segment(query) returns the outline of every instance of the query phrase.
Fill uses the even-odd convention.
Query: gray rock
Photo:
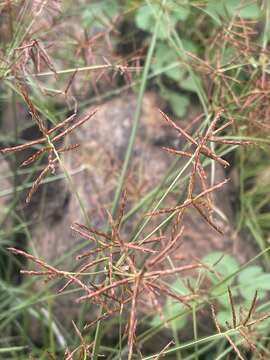
[[[128,141],[136,105],[136,97],[132,94],[124,97],[112,100],[102,105],[96,115],[88,122],[74,132],[68,139],[68,143],[81,143],[80,148],[65,154],[62,158],[64,168],[71,176],[71,181],[63,180],[57,181],[52,185],[53,197],[52,203],[45,204],[53,209],[51,210],[45,209],[43,216],[33,229],[33,235],[36,251],[49,263],[71,249],[75,245],[74,238],[70,233],[70,225],[75,222],[86,224],[83,208],[92,225],[99,227],[106,225],[107,217],[104,209],[110,210],[117,182]],[[129,199],[129,208],[152,189],[159,184],[175,157],[162,150],[158,143],[170,144],[177,142],[177,137],[161,118],[157,110],[157,100],[153,94],[149,93],[145,96],[140,128],[126,184]],[[225,231],[226,236],[222,237],[205,222],[200,216],[193,212],[186,217],[184,252],[200,258],[211,251],[218,250],[232,251],[233,241],[229,237],[232,214],[229,198],[229,186],[225,186],[215,194],[216,201],[215,205],[224,215],[224,219],[219,218],[220,225]],[[225,174],[223,169],[217,165],[215,183],[225,180]],[[165,203],[168,207],[176,202],[176,196],[169,196]],[[151,223],[157,224],[161,218],[154,217]],[[141,217],[145,214],[141,212]]]

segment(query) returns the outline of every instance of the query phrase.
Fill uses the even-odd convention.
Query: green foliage
[[[234,305],[236,314],[239,314],[241,305],[245,310],[249,309],[251,301],[256,291],[258,292],[258,300],[264,300],[270,288],[270,274],[265,272],[261,266],[255,265],[250,265],[242,270],[235,258],[229,255],[225,255],[221,252],[213,252],[202,259],[203,262],[216,272],[207,271],[207,277],[210,281],[212,285],[212,289],[211,293],[216,299],[218,303],[217,308],[217,318],[221,326],[226,327],[226,322],[231,321],[231,306],[228,294],[228,287],[229,285],[235,301]],[[163,314],[166,320],[174,318],[169,324],[176,330],[181,330],[186,326],[188,318],[184,313],[185,308],[182,303],[167,299],[166,303],[163,308]],[[175,294],[183,296],[189,292],[184,284],[187,279],[178,279],[169,287]],[[156,326],[162,323],[160,315],[156,315],[152,320],[151,325]],[[190,285],[196,288],[196,282],[194,278],[188,278]],[[184,315],[180,315],[182,311]]]
[[[232,279],[228,277],[239,269],[239,265],[233,257],[229,255],[225,255],[221,252],[214,252],[202,258],[202,262],[214,268],[214,270],[220,274],[220,278],[217,278],[215,274],[209,272],[208,277],[214,286],[213,295],[217,295],[226,291],[228,286],[232,284]]]
[[[178,21],[184,21],[188,18],[189,12],[189,8],[180,4],[177,5],[173,0],[169,0],[171,1],[167,1],[166,7],[160,25],[158,33],[158,37],[160,40],[164,40],[168,38],[171,34],[171,30],[175,27]],[[137,27],[152,34],[157,15],[160,7],[159,4],[146,4],[140,7],[135,16],[135,20]]]
[[[177,63],[178,59],[178,56],[174,49],[171,48],[166,42],[160,41],[158,44],[155,54],[155,59],[151,67],[153,71],[159,73],[163,70],[163,74],[167,76],[169,78],[175,81],[178,81],[182,79],[185,73],[185,69],[180,67],[180,66],[172,69],[170,68],[166,70],[166,68],[170,66],[173,63]]]
[[[233,17],[239,15],[245,19],[258,19],[260,15],[259,1],[246,0],[211,0],[207,1],[181,0],[168,0],[164,2],[163,15],[157,33],[157,42],[153,49],[153,57],[150,67],[150,73],[155,85],[159,87],[160,93],[176,116],[181,117],[185,115],[190,102],[189,93],[198,93],[198,83],[203,89],[202,78],[190,71],[185,50],[199,56],[208,52],[205,45],[208,35],[219,26],[226,27]],[[186,285],[188,280],[191,287],[198,291],[199,296],[196,300],[196,307],[216,301],[218,322],[226,329],[226,321],[232,322],[231,307],[227,288],[230,286],[234,299],[237,316],[241,305],[247,313],[255,292],[258,291],[258,298],[262,304],[260,310],[263,314],[270,310],[267,294],[270,289],[270,275],[259,265],[242,266],[231,256],[215,251],[201,260],[216,272],[200,269],[198,279],[181,277],[172,284],[166,284],[177,295],[191,294]],[[90,2],[84,1],[78,10],[85,31],[107,30],[111,23],[111,19],[123,9],[129,15],[133,12],[135,25],[146,34],[146,43],[150,44],[162,0],[95,0]],[[269,172],[261,159],[268,159],[269,148],[265,146],[265,153],[257,158],[243,176],[242,183],[248,183],[248,192],[243,188],[241,201],[246,212],[242,214],[242,222],[248,226],[261,248],[265,249],[264,243],[268,237],[270,224],[269,205]],[[20,338],[28,340],[28,332],[27,320],[20,324],[18,320],[38,315],[44,317],[43,307],[45,303],[45,313],[50,313],[49,299],[54,298],[54,293],[33,293],[31,281],[20,286],[8,286],[8,277],[1,282],[1,327],[7,337],[6,324],[14,322]],[[187,308],[172,298],[161,295],[160,305],[163,309],[163,314],[169,325],[175,333],[175,343],[177,346],[177,331],[184,329],[188,322]],[[203,349],[203,341],[195,336],[194,346],[186,345],[193,353],[186,356],[181,354],[181,358],[200,358],[201,350],[203,350],[203,358],[221,358],[222,345],[216,346],[217,337],[213,336],[212,346],[216,347],[212,354]],[[60,339],[62,329],[57,330],[52,313],[44,321],[44,346],[49,349],[54,349],[53,337]],[[33,102],[44,118],[53,123],[59,122],[53,107],[35,94]],[[258,50],[258,57],[255,51],[247,61],[247,65],[239,61],[239,74],[243,66],[249,66],[259,72],[261,67],[269,73],[267,57],[261,56]],[[237,54],[237,50],[230,45],[223,48],[219,66],[227,66]],[[69,335],[63,331],[66,343],[72,348],[78,343],[72,331]],[[237,95],[246,88],[247,93],[242,93],[244,98],[249,92],[253,94],[258,90],[248,83],[239,85],[240,90]],[[69,48],[61,49],[64,60],[64,71],[72,57]],[[266,326],[260,345],[265,346],[269,330],[269,321],[264,321],[260,326]],[[14,357],[20,347],[7,347],[2,343],[0,352],[12,352]],[[145,212],[149,204],[148,199],[149,193],[137,202]],[[121,350],[125,350],[121,338],[119,347],[108,349],[118,358]],[[164,325],[164,322],[157,313],[151,322],[151,326]],[[74,55],[75,67],[84,64],[84,59]],[[209,287],[200,293],[200,287],[207,276]],[[198,34],[201,30],[200,22],[203,15],[202,23],[207,24],[206,33]],[[215,101],[206,99],[207,109],[214,109]],[[2,244],[5,249],[9,245],[10,239],[3,238]],[[40,358],[41,349],[36,349],[32,356]],[[144,341],[144,333],[141,333],[138,348]],[[85,341],[93,342],[92,332]],[[141,81],[148,79],[148,72],[145,73]],[[13,46],[21,45],[19,40],[15,40]],[[175,33],[179,36],[180,42],[175,41]],[[156,198],[163,196],[161,189]],[[231,72],[223,71],[230,78]],[[195,302],[189,302],[195,309]],[[20,227],[25,228],[26,224],[22,223]],[[237,129],[237,117],[234,124]],[[46,335],[52,331],[52,337]],[[245,112],[238,116],[245,117]],[[170,186],[167,181],[164,187]],[[119,188],[123,187],[119,180]],[[65,254],[66,259],[71,254]],[[240,139],[242,133],[238,133]],[[176,355],[177,350],[171,356]],[[34,83],[30,85],[34,88]]]
[[[262,267],[253,265],[255,266],[250,266],[243,270],[238,276],[238,282],[240,286],[239,289],[241,295],[247,302],[253,297],[256,290],[258,291],[259,298],[266,298],[266,292],[270,290],[270,274],[263,271]]]
[[[168,0],[162,8],[163,12],[158,31],[156,48],[153,61],[151,65],[151,72],[160,74],[160,78],[157,84],[164,99],[169,102],[171,109],[176,116],[180,117],[184,116],[190,103],[189,96],[183,94],[183,91],[195,93],[198,91],[195,81],[195,74],[190,75],[184,61],[184,55],[178,49],[171,46],[170,40],[173,36],[174,31],[181,35],[181,40],[184,50],[192,53],[197,54],[201,46],[200,42],[191,36],[187,37],[189,32],[185,30],[196,26],[197,18],[190,16],[192,8],[189,0],[184,1]],[[214,19],[222,18],[229,20],[234,16],[238,15],[246,19],[258,19],[260,13],[258,3],[251,3],[247,0],[240,3],[236,0],[220,0],[222,1],[209,0],[205,8],[205,12]],[[86,28],[91,26],[104,27],[109,24],[107,22],[120,12],[120,2],[116,0],[100,0],[85,6],[83,12],[83,24]],[[159,9],[161,5],[161,1],[153,1],[127,0],[123,2],[125,11],[129,9],[135,9],[134,18],[135,25],[140,29],[148,33],[152,36]],[[234,56],[234,52],[230,49],[225,49],[221,63],[226,63],[231,56]],[[209,23],[209,32],[212,27],[217,26],[217,22]],[[168,80],[174,84],[173,86],[167,84]]]
[[[83,11],[83,23],[84,27],[90,27],[97,26],[106,27],[108,24],[108,19],[112,19],[113,17],[119,13],[119,2],[116,0],[97,0],[99,1],[91,2],[91,4],[86,5]]]
[[[165,100],[169,102],[171,109],[176,116],[181,117],[185,115],[190,101],[188,96],[183,95],[183,90],[194,93],[199,92],[195,82],[198,81],[195,74],[190,75],[185,64],[185,55],[178,49],[172,47],[170,42],[175,30],[180,35],[184,50],[192,53],[197,54],[202,44],[192,36],[186,37],[190,32],[185,30],[196,26],[197,17],[190,16],[192,12],[191,1],[188,0],[184,1],[168,0],[162,8],[163,14],[158,33],[158,40],[156,46],[155,58],[150,69],[155,73],[161,74],[161,78],[158,82],[161,94]],[[233,17],[238,15],[245,19],[258,19],[260,15],[259,5],[255,2],[253,3],[248,0],[240,2],[237,0],[220,0],[222,1],[209,0],[204,9],[205,13],[213,19],[215,19],[214,23],[209,22],[208,27],[209,33],[214,26],[221,25],[220,19],[226,19],[228,22]],[[158,11],[161,5],[161,1],[152,2],[135,1],[131,2],[137,8],[134,18],[136,27],[152,35]],[[229,58],[235,55],[233,49],[224,49],[223,57],[220,64],[229,62]],[[167,80],[171,81],[174,85],[174,90],[167,85]]]
[[[172,91],[164,87],[161,91],[161,94],[166,101],[170,104],[171,108],[176,116],[183,117],[185,114],[190,103],[189,98],[187,95],[180,94],[174,91]]]
[[[179,85],[188,75],[186,67],[181,62],[181,55],[169,44],[169,38],[172,34],[172,32],[181,21],[182,25],[188,18],[190,11],[188,4],[179,4],[172,0],[169,0],[166,4],[159,29],[155,55],[155,59],[152,64],[151,69],[154,73],[162,73],[163,77],[167,78]],[[185,115],[189,102],[189,97],[183,94],[179,91],[173,91],[166,86],[162,80],[159,83],[161,94],[169,103],[175,115],[181,117]],[[159,4],[152,4],[148,3],[139,8],[135,16],[135,22],[138,28],[151,34],[153,31],[153,25],[156,20],[157,13],[159,9]],[[189,40],[185,40],[185,49],[196,53],[196,47],[193,42]],[[191,91],[192,87],[188,87]]]
[[[175,330],[179,330],[183,329],[186,325],[188,319],[186,315],[179,316],[180,313],[186,309],[186,308],[182,303],[174,301],[168,297],[165,304],[163,308],[163,313],[165,320],[167,320],[175,317],[176,318],[169,323],[171,327]],[[183,296],[188,294],[187,288],[184,285],[183,280],[179,279],[170,285],[170,290],[178,296]],[[157,326],[163,322],[158,314],[152,319],[151,324],[153,326]],[[191,283],[194,279],[190,279]]]
[[[252,2],[248,0],[244,1],[234,0],[220,0],[218,1],[214,0],[210,0],[207,7],[207,11],[215,15],[229,18],[238,15],[245,19],[258,19],[260,12],[258,3]]]
[[[240,304],[246,310],[250,307],[251,299],[253,298],[256,291],[258,292],[258,299],[262,299],[266,297],[266,293],[270,290],[270,274],[265,272],[261,266],[255,265],[251,265],[241,270],[239,265],[233,257],[228,255],[222,256],[221,252],[215,252],[203,258],[203,262],[214,268],[214,269],[220,276],[220,280],[213,274],[209,272],[207,275],[213,286],[212,294],[217,297],[218,307],[217,319],[222,326],[226,328],[226,321],[231,320],[231,305],[229,299],[227,290],[228,286],[231,286],[231,290],[235,301],[235,308],[236,314],[239,314]],[[237,273],[237,276],[230,276]]]

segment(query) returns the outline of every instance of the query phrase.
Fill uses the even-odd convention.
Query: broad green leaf
[[[100,0],[87,5],[86,4],[83,14],[83,24],[86,26],[91,26],[99,24],[104,25],[102,21],[102,18],[108,18],[110,19],[119,13],[119,5],[117,1],[118,0]]]
[[[178,62],[179,58],[176,53],[177,52],[166,44],[168,43],[162,42],[161,41],[157,44],[157,48],[155,56],[155,60],[152,66],[152,70],[156,72],[158,72],[172,64],[176,64]],[[164,71],[164,74],[173,80],[178,81],[179,81],[183,78],[185,71],[184,69],[179,66],[174,67],[174,68],[167,70]]]
[[[195,82],[194,76],[192,77],[189,75],[188,77],[183,79],[180,84],[181,88],[188,91],[197,93],[197,86]],[[200,78],[196,77],[196,81],[199,82],[201,82]]]
[[[178,295],[188,295],[189,293],[188,289],[187,288],[184,284],[180,279],[178,279],[170,285],[170,289]],[[193,278],[188,278],[189,282],[192,285],[190,286],[195,285],[195,279]]]
[[[221,59],[221,64],[219,64],[223,67],[229,66],[231,65],[233,60],[235,57],[237,52],[236,49],[233,48],[229,46],[224,49],[222,58]]]
[[[179,81],[183,79],[183,77],[187,72],[185,65],[180,62],[181,56],[182,54],[175,49],[168,45],[167,41],[158,41],[156,48],[155,59],[152,65],[152,71],[159,72],[171,65],[176,65],[170,69],[164,70],[164,74],[174,81]],[[182,43],[185,50],[191,52],[196,53],[196,48],[194,44],[189,40],[183,39]],[[176,64],[179,62],[179,65]]]
[[[263,272],[263,269],[259,266],[249,266],[241,272],[238,276],[238,280],[240,287],[240,293],[246,300],[250,301],[254,296],[256,289],[260,298],[264,298],[267,290],[270,290],[270,274]]]
[[[213,15],[218,15],[224,18],[228,16],[231,17],[237,15],[245,19],[256,19],[259,17],[260,13],[259,5],[255,2],[251,3],[251,1],[247,0],[243,1],[235,0],[221,0],[217,1],[215,0],[211,0],[208,4],[207,8],[206,8],[209,13]]]
[[[171,298],[168,298],[166,303],[163,309],[163,314],[166,320],[173,317],[178,315],[181,311],[185,309],[183,304],[179,302],[174,301],[173,302]],[[184,295],[188,295],[189,291],[188,290],[181,280],[178,279],[170,285],[170,290],[177,295],[184,296]],[[171,323],[169,324],[177,330],[184,328],[187,322],[187,316],[179,316],[174,320],[170,322]],[[153,326],[161,324],[161,320],[159,315],[156,315],[152,320],[152,322],[151,322]],[[191,283],[195,282],[195,279],[191,278],[188,279]]]
[[[232,323],[232,315],[231,308],[229,304],[229,299],[228,301],[228,308],[224,310],[218,311],[217,316],[217,320],[220,326],[224,328],[227,328],[226,322],[228,322],[232,328],[233,324]],[[239,317],[240,306],[239,304],[235,304],[234,307],[236,315],[237,320],[236,318],[237,323],[239,322],[238,315]]]
[[[227,288],[226,287],[226,292],[223,294],[218,296],[217,299],[220,304],[225,308],[230,308],[231,305],[230,304],[229,296]],[[237,290],[232,287],[231,286],[231,291],[234,299],[235,298],[236,298],[238,294],[239,294]]]
[[[229,311],[227,310],[221,310],[223,311],[219,311],[216,316],[217,318],[217,320],[220,326],[224,328],[225,326],[226,328],[226,322],[230,322],[231,318],[231,315]]]
[[[270,318],[266,319],[265,320],[260,322],[259,325],[260,330],[265,333],[266,332],[268,333],[270,326]],[[269,313],[269,308],[268,306],[267,312]]]
[[[152,6],[148,5],[145,5],[138,10],[136,15],[135,20],[137,27],[145,31],[152,33],[154,28],[155,28],[156,19],[159,9],[159,5],[157,4],[153,4]],[[175,26],[175,19],[168,19],[164,13],[160,22],[160,24],[158,34],[158,39],[163,39],[167,38],[168,34],[170,31],[170,26]]]
[[[173,1],[168,1],[165,11],[163,12],[158,34],[158,39],[166,39],[170,33],[171,29],[175,27],[176,23],[180,20],[185,21],[189,13],[189,9],[180,5],[178,6],[173,6]],[[155,26],[157,16],[160,9],[159,4],[150,4],[152,5],[145,4],[144,6],[140,7],[136,14],[135,18],[135,22],[138,28],[148,32],[152,33]]]
[[[243,1],[235,0],[226,0],[225,3],[229,13],[232,16],[239,14],[242,18],[249,19],[256,19],[260,16],[260,11],[258,3],[253,2],[252,4],[250,0]]]
[[[229,255],[225,254],[225,255],[221,252],[216,251],[204,257],[202,261],[207,264],[211,266],[214,266],[215,271],[219,272],[221,276],[225,278],[226,277],[236,271],[239,267],[239,265],[235,258]],[[220,281],[215,277],[214,278],[215,283]]]
[[[182,44],[184,49],[189,52],[195,54],[198,52],[198,49],[196,45],[193,41],[190,40],[185,38],[181,38]],[[180,53],[179,55],[181,55]]]
[[[182,79],[185,73],[185,70],[179,66],[182,66],[180,65],[177,67],[173,68],[175,69],[170,69],[165,72],[166,75],[171,79],[178,82],[179,81]]]
[[[182,117],[186,114],[187,110],[188,105],[189,107],[190,101],[189,97],[185,95],[181,95],[176,93],[172,93],[170,96],[169,100],[168,100],[171,106],[173,111],[178,117]]]
[[[161,94],[169,103],[174,114],[179,117],[183,117],[186,113],[188,107],[190,103],[189,97],[185,95],[169,90],[165,89],[167,90],[162,89],[162,93]]]
[[[248,281],[249,282],[250,280],[253,281],[260,275],[263,273],[263,269],[259,266],[254,265],[246,268],[241,271],[238,276],[238,281],[240,285],[243,284],[244,284]]]
[[[184,308],[183,304],[174,302],[170,299],[168,299],[163,309],[163,314],[165,318],[165,320],[169,320],[171,318],[175,316],[178,316]],[[173,320],[169,322],[169,326],[173,326],[172,327],[177,330],[180,330],[184,328],[187,322],[187,315],[182,315],[184,316],[180,316]],[[156,326],[161,324],[163,323],[159,315],[158,314],[152,319],[151,324],[152,326]]]
[[[183,21],[187,20],[188,17],[190,13],[190,10],[187,4],[186,5],[182,5],[178,3],[180,2],[173,0],[169,0],[168,3],[168,7],[170,11],[172,16],[178,20]]]
[[[203,263],[207,264],[212,267],[214,267],[214,270],[219,273],[221,278],[219,279],[212,273],[208,272],[208,277],[216,287],[213,292],[213,294],[218,295],[222,293],[227,291],[227,287],[232,283],[232,279],[222,282],[222,280],[233,273],[239,269],[239,265],[233,257],[229,255],[225,255],[221,252],[213,252],[202,259]],[[222,284],[218,285],[221,281]]]
[[[224,18],[226,14],[226,10],[227,10],[224,3],[224,0],[217,1],[215,0],[210,0],[206,8],[207,12],[213,17],[220,16]]]

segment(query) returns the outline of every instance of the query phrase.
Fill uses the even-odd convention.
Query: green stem
[[[143,97],[146,89],[147,79],[156,43],[160,20],[162,12],[160,9],[156,23],[150,46],[148,51],[144,68],[142,76],[142,81],[140,87],[137,104],[135,112],[133,124],[131,132],[128,147],[125,156],[124,162],[120,176],[117,188],[115,194],[113,202],[112,211],[112,215],[114,215],[117,209],[120,197],[125,179],[128,169],[132,154],[135,142],[136,135],[138,130],[140,117],[142,108]],[[162,6],[167,1],[163,0]]]
[[[140,87],[136,109],[128,146],[125,156],[124,162],[118,183],[113,202],[112,209],[112,216],[114,216],[117,210],[118,205],[124,182],[126,177],[134,146],[137,132],[139,126],[139,122],[142,108],[143,97],[145,92],[147,81],[149,71],[156,43],[162,11],[160,8],[157,20],[155,26],[150,46],[147,53],[146,60],[142,76],[142,81]],[[93,349],[92,360],[97,360],[100,344],[102,332],[101,320],[97,324]],[[166,4],[166,0],[163,0],[162,5]]]

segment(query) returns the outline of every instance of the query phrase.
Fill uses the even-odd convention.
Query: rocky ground
[[[55,264],[62,256],[65,260],[58,265],[62,269],[71,271],[74,267],[75,249],[83,240],[69,228],[76,222],[86,224],[88,220],[93,225],[100,228],[106,224],[107,220],[106,210],[110,210],[117,182],[128,141],[136,105],[136,95],[125,94],[101,105],[95,116],[66,139],[68,144],[80,143],[80,147],[62,156],[62,167],[57,170],[55,181],[41,187],[29,205],[25,205],[26,190],[21,193],[21,204],[19,208],[24,218],[30,224],[31,243],[27,245],[34,250],[38,257],[50,264]],[[181,149],[183,142],[161,117],[158,111],[160,103],[156,93],[148,92],[144,97],[142,116],[132,161],[125,185],[128,199],[128,209],[132,209],[135,204],[152,189],[160,183],[174,159],[172,155],[162,150],[161,146],[170,146]],[[200,259],[205,255],[217,250],[232,254],[241,262],[250,258],[252,251],[242,240],[234,236],[233,222],[234,210],[230,201],[231,185],[229,184],[216,191],[214,198],[214,206],[219,215],[215,217],[219,225],[224,231],[224,235],[218,234],[196,211],[190,211],[185,215],[184,222],[185,228],[182,246],[177,250],[179,258],[190,259]],[[56,315],[64,324],[68,320],[66,316],[67,310],[74,318],[78,309],[74,296],[62,296],[55,301]],[[129,219],[123,230],[124,236],[127,242],[139,219],[145,219],[145,208]],[[166,206],[173,206],[179,197],[185,190],[185,183],[176,187],[174,194],[167,197],[165,201]],[[161,222],[162,217],[154,216],[140,236],[146,235]],[[225,170],[218,165],[215,170],[215,183],[225,180]],[[184,128],[199,112],[194,108],[187,117],[179,122]],[[8,185],[5,181],[1,186],[1,191],[6,189]],[[177,163],[177,170],[184,166],[184,162]],[[43,282],[37,282],[37,287],[44,288]],[[209,182],[211,169],[206,167]],[[2,170],[8,165],[2,159]],[[65,170],[70,175],[68,180],[64,175]],[[8,204],[9,200],[5,197],[0,199]],[[26,154],[22,153],[19,157],[21,161]],[[90,108],[86,112],[94,110]],[[240,245],[242,250],[238,251]]]

